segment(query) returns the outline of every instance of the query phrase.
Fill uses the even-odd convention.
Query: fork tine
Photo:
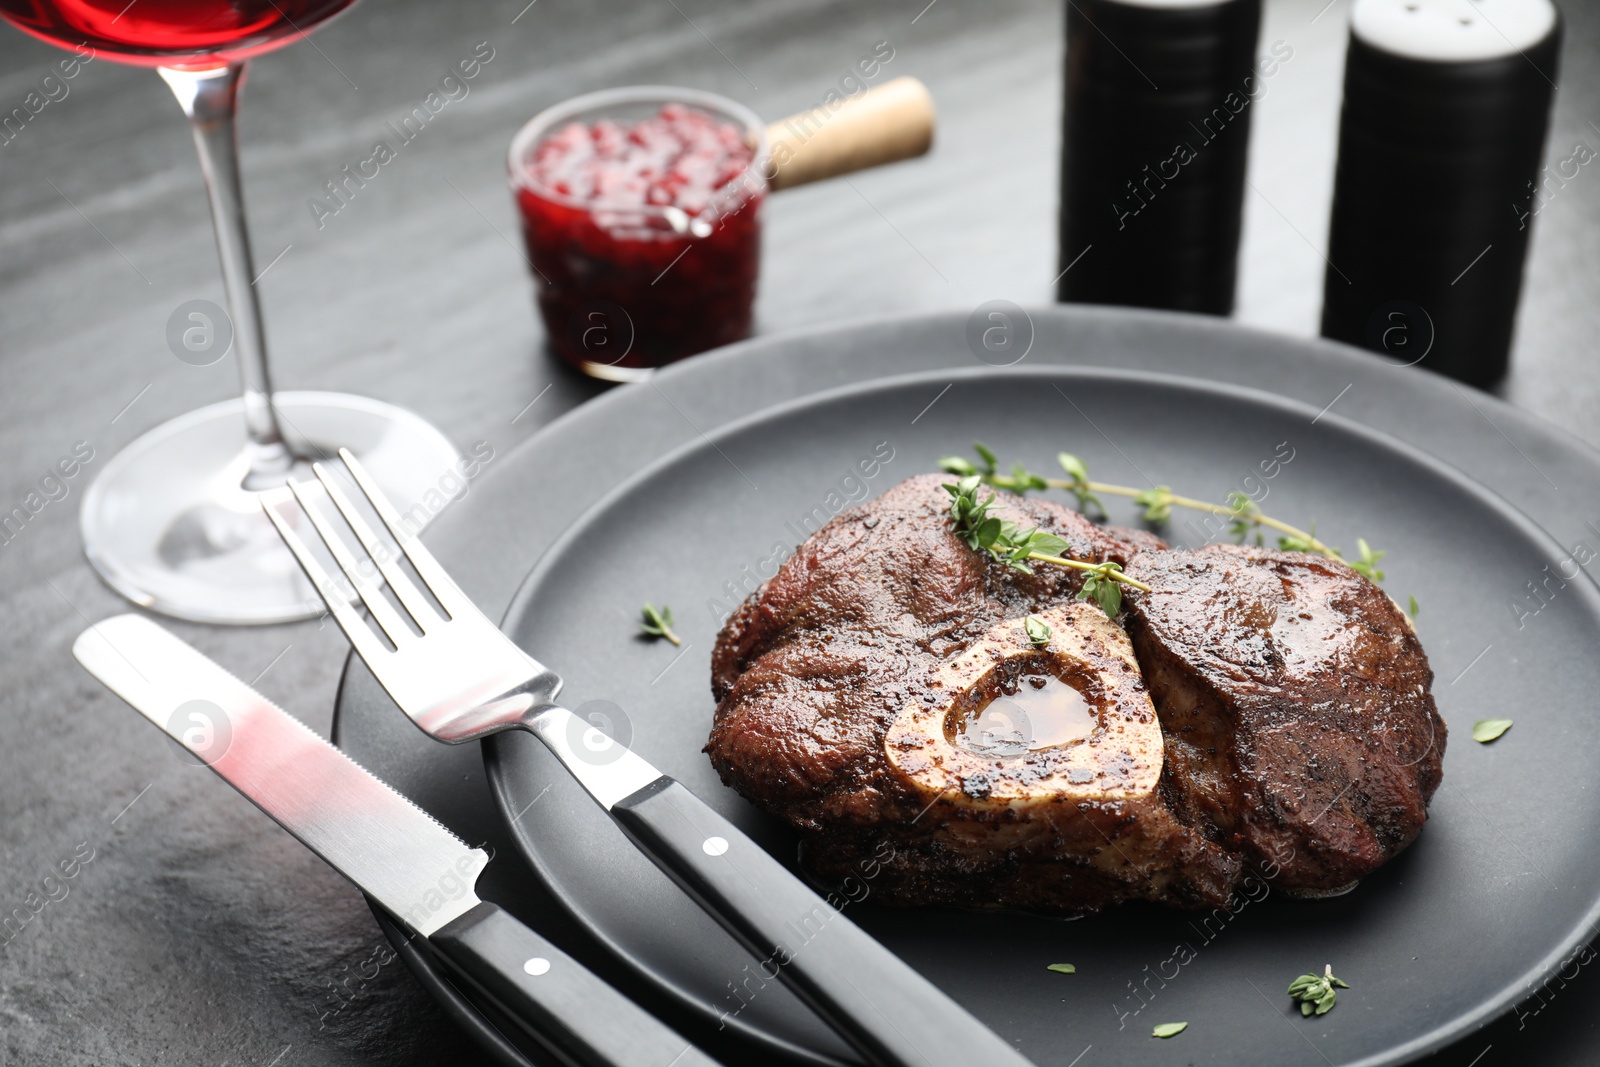
[[[415,636],[404,620],[383,596],[380,585],[364,568],[361,561],[347,545],[332,523],[308,493],[309,484],[290,479],[286,484],[337,564],[352,584],[373,618],[397,648]]]
[[[398,513],[357,459],[348,449],[340,448],[339,454],[364,495],[412,564],[425,585],[452,618],[482,614],[416,536],[406,529]]]
[[[435,627],[442,621],[433,607],[401,568],[387,546],[378,537],[364,517],[356,509],[342,487],[337,484],[333,473],[319,463],[313,463],[313,470],[330,498],[384,578],[391,589],[424,633]]]
[[[295,499],[290,489],[272,489],[259,493],[263,509],[335,620],[361,658],[370,664],[380,662],[379,657],[389,652],[371,628],[350,605],[342,593],[338,591],[335,581],[314,556],[295,530],[279,514],[278,507]]]

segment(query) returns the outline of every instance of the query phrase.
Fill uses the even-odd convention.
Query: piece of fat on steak
[[[1153,589],[1129,596],[1125,624],[1166,734],[1166,798],[1181,820],[1206,826],[1212,838],[1267,873],[1280,887],[1333,892],[1362,877],[1406,847],[1422,829],[1429,800],[1440,782],[1446,731],[1431,694],[1432,671],[1409,620],[1382,590],[1344,564],[1315,555],[1230,545],[1141,554],[1127,572]]]
[[[859,879],[879,902],[1085,911],[1124,899],[1142,898],[1191,908],[1226,904],[1241,871],[1237,857],[1174,817],[1163,801],[1164,746],[1158,722],[1125,633],[1090,604],[1077,601],[1082,573],[1045,565],[1026,575],[972,550],[950,531],[946,475],[910,478],[877,499],[842,513],[817,532],[726,622],[713,655],[713,691],[719,702],[707,750],[723,781],[800,831],[808,867],[823,880]],[[1164,546],[1150,534],[1099,527],[1056,502],[998,494],[997,515],[1062,536],[1073,558],[1124,563]],[[1022,627],[1029,614],[1051,621],[1052,634],[1044,649],[1032,647]]]

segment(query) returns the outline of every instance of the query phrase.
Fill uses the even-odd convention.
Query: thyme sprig
[[[1350,988],[1348,984],[1331,974],[1331,965],[1326,965],[1323,975],[1303,974],[1287,987],[1289,996],[1300,1003],[1300,1013],[1304,1016],[1325,1014],[1335,1006],[1337,997],[1336,988]]]
[[[984,478],[974,473],[944,487],[951,496],[950,513],[955,533],[975,551],[981,551],[1023,573],[1034,573],[1030,563],[1037,561],[1086,572],[1088,576],[1078,595],[1078,599],[1092,599],[1109,616],[1114,617],[1120,610],[1123,584],[1147,592],[1150,587],[1123,574],[1120,565],[1111,560],[1099,564],[1063,557],[1069,546],[1064,539],[1036,528],[1023,530],[1014,522],[989,513],[997,498],[992,494],[980,501],[979,494]]]
[[[1161,525],[1169,521],[1174,506],[1228,518],[1230,531],[1241,544],[1254,532],[1258,544],[1262,544],[1262,527],[1278,532],[1279,549],[1309,552],[1342,562],[1375,583],[1383,580],[1385,573],[1376,566],[1386,553],[1371,549],[1364,539],[1358,539],[1358,556],[1347,560],[1341,550],[1316,538],[1314,526],[1306,531],[1263,513],[1257,504],[1241,491],[1230,492],[1224,505],[1176,494],[1165,485],[1142,489],[1091,480],[1084,462],[1072,453],[1060,452],[1057,458],[1066,478],[1047,478],[1016,464],[1003,474],[996,454],[980,443],[974,443],[979,463],[956,455],[939,460],[942,469],[963,479],[978,477],[982,483],[1022,495],[1031,490],[1058,489],[1073,494],[1080,510],[1099,520],[1106,517],[1100,495],[1130,498],[1142,511],[1145,522]]]

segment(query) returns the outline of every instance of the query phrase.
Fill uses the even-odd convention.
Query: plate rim
[[[1158,325],[1162,328],[1244,338],[1272,347],[1314,351],[1318,358],[1336,359],[1360,374],[1376,363],[1425,383],[1437,395],[1449,390],[1466,396],[1475,407],[1486,402],[1496,414],[1554,436],[1600,465],[1600,443],[1590,443],[1563,426],[1523,409],[1491,391],[1456,381],[1434,371],[1396,360],[1386,355],[1318,335],[1304,336],[1227,317],[1172,309],[1103,304],[1054,303],[1019,306],[1031,323],[1033,318],[1078,320],[1115,327]],[[654,384],[705,373],[720,364],[734,361],[771,347],[782,347],[835,335],[853,336],[864,330],[931,324],[963,325],[968,316],[948,309],[923,309],[875,315],[857,315],[776,333],[756,335],[655,369],[649,379],[618,385],[562,414],[515,447],[517,451],[536,448],[547,434]],[[939,368],[947,375],[967,371],[1118,370],[1094,365],[1065,361],[996,367]],[[1235,387],[1298,403],[1294,398],[1240,384]],[[839,390],[908,374],[903,373],[847,383]],[[1402,440],[1402,444],[1419,453],[1427,450]],[[795,401],[817,396],[832,389],[806,394]],[[1132,368],[1134,373],[1166,374]],[[1345,417],[1341,421],[1366,425]]]
[[[592,516],[608,509],[657,472],[762,423],[842,399],[919,384],[945,381],[1022,379],[1049,380],[1069,379],[1150,384],[1254,403],[1321,422],[1378,447],[1392,449],[1511,521],[1533,542],[1565,551],[1556,537],[1515,504],[1429,450],[1335,412],[1260,388],[1141,369],[1062,363],[1006,367],[931,368],[851,382],[786,400],[741,416],[686,441],[639,468],[583,509],[537,558],[524,575],[498,623],[504,632],[525,616],[534,590],[557,558],[565,553]],[[1574,953],[1600,935],[1600,889],[1598,885],[1587,912],[1539,962],[1501,985],[1499,992],[1473,1009],[1402,1044],[1348,1063],[1345,1067],[1399,1067],[1442,1049],[1528,1000]],[[560,890],[526,843],[532,836],[513,824],[508,831],[519,855],[567,916],[625,967],[689,1010],[698,1021],[719,1018],[701,999],[642,964],[583,911],[571,894]],[[509,809],[502,777],[506,773],[498,742],[491,736],[483,745],[486,774],[497,813],[503,822]],[[844,1063],[735,1019],[743,1033],[759,1042],[815,1063]],[[1594,617],[1600,620],[1600,580],[1585,570],[1588,581],[1576,584]],[[723,359],[751,341],[716,352]],[[830,333],[836,326],[810,332]]]

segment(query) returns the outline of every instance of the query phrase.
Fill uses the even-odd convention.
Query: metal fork
[[[556,703],[562,679],[507,638],[460,590],[348,450],[340,449],[343,464],[428,591],[419,590],[331,473],[321,463],[313,466],[317,479],[364,551],[358,557],[302,482],[263,494],[264,509],[357,652],[402,711],[435,740],[460,744],[513,728],[537,735],[637,846],[728,930],[876,1066],[1026,1067],[1017,1051],[883,947],[686,788]],[[379,628],[370,627],[279,510],[296,500]]]

